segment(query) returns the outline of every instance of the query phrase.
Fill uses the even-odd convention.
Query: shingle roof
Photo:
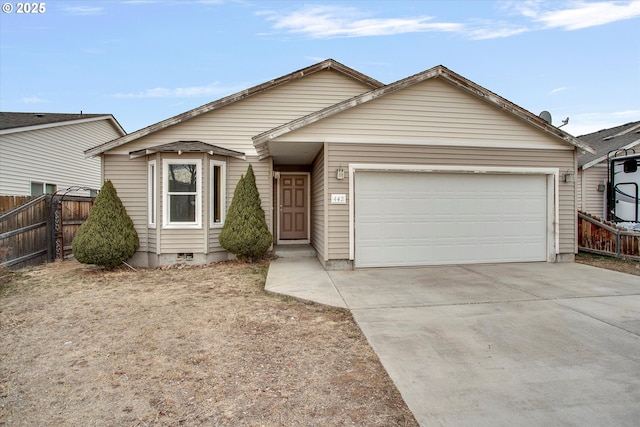
[[[12,129],[16,128],[50,124],[59,123],[68,121],[79,120],[104,116],[112,116],[109,114],[73,114],[51,113],[23,112],[0,112],[0,130]]]
[[[596,149],[596,153],[582,153],[578,155],[578,163],[579,167],[587,166],[587,168],[606,159],[608,153],[617,150],[636,146],[640,144],[640,120],[615,127],[601,130],[593,133],[580,136],[577,138]]]

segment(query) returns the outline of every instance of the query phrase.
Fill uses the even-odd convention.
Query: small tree
[[[233,198],[226,217],[224,225],[219,237],[219,241],[223,248],[241,258],[253,263],[254,258],[262,257],[272,244],[272,236],[268,229],[265,217],[265,213],[261,206],[260,196],[256,185],[253,167],[249,165],[245,176],[241,177],[236,187]]]
[[[109,268],[113,268],[120,265],[131,257],[139,247],[139,239],[132,220],[129,216],[111,181],[105,181],[86,221],[78,230],[72,244],[73,255],[80,263],[93,264]]]

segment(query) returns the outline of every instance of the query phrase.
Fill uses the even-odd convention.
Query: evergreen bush
[[[72,244],[73,255],[80,263],[93,264],[109,268],[113,268],[130,259],[139,247],[139,239],[132,220],[129,216],[111,181],[106,181],[97,197],[86,221],[78,230]]]
[[[236,255],[240,259],[252,262],[256,258],[263,257],[272,244],[272,236],[268,229],[265,217],[265,213],[261,206],[260,196],[256,184],[253,169],[249,164],[246,175],[240,178],[235,190],[233,198],[226,217],[224,225],[219,237],[220,244],[229,252]]]

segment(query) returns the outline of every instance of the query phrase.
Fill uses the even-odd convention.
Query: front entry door
[[[296,240],[308,238],[308,208],[307,204],[308,194],[307,183],[308,179],[308,175],[281,175],[280,184],[280,240]]]

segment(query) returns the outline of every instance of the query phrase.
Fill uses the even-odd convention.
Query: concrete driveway
[[[613,272],[578,264],[527,263],[521,264],[484,265],[394,269],[371,269],[327,272],[337,292],[347,306],[421,425],[492,426],[637,426],[640,418],[640,277]]]

